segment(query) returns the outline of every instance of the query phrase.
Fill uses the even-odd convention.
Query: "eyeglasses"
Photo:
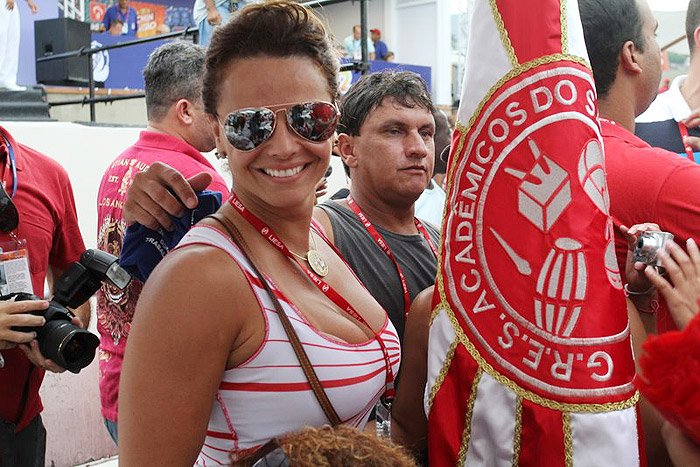
[[[6,191],[2,183],[0,181],[0,231],[5,232],[10,232],[16,229],[19,221],[18,212],[11,198]]]
[[[312,142],[321,142],[327,140],[334,134],[338,120],[338,111],[334,104],[327,102],[319,101],[294,104],[283,104],[265,107],[239,109],[226,116],[222,124],[227,138],[233,147],[241,151],[250,151],[256,149],[271,137],[275,129],[277,121],[276,114],[281,111],[285,111],[288,128],[302,138]]]

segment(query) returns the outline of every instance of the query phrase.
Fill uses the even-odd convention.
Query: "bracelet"
[[[656,285],[653,285],[648,289],[644,291],[638,292],[640,291],[634,291],[629,289],[629,284],[625,282],[624,287],[624,292],[626,296],[630,296],[631,295],[636,296],[640,296],[647,295],[652,292],[656,289]]]
[[[0,353],[0,369],[4,368],[5,364],[5,361],[2,355],[2,353]]]

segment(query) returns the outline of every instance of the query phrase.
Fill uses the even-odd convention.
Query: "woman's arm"
[[[213,402],[222,376],[241,329],[242,302],[246,303],[243,286],[249,291],[242,273],[226,253],[210,247],[192,246],[166,257],[149,278],[140,297],[128,341],[120,383],[119,426],[120,464],[125,466],[162,465],[193,465],[204,440]]]
[[[392,410],[392,439],[420,455],[427,447],[427,421],[424,409],[423,399],[427,377],[427,363],[429,328],[429,324],[434,286],[431,286],[417,295],[412,303],[405,326],[401,372],[401,382],[396,394]]]

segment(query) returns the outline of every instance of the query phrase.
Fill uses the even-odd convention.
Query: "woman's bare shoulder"
[[[238,310],[242,298],[246,296],[246,291],[252,298],[252,293],[245,276],[239,265],[223,250],[207,245],[191,245],[174,251],[167,255],[155,269],[144,286],[139,302],[139,309],[162,310],[172,316],[177,313],[196,313],[199,319],[210,317],[217,320],[240,318],[241,313],[223,313],[224,310]]]

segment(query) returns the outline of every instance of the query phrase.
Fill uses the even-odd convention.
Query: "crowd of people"
[[[157,232],[173,231],[175,221],[197,206],[198,194],[207,189],[220,195],[221,205],[189,230],[143,283],[135,280],[123,291],[104,284],[97,296],[102,414],[123,465],[251,465],[262,458],[272,465],[413,465],[427,462],[428,432],[423,403],[427,374],[428,330],[441,238],[450,132],[448,117],[434,106],[425,82],[414,73],[398,71],[367,74],[340,98],[338,88],[339,53],[325,25],[309,8],[287,0],[249,4],[227,19],[224,2],[199,1],[200,21],[213,26],[207,48],[178,40],[155,49],[143,71],[148,125],[137,141],[114,160],[103,176],[98,194],[99,248],[119,256],[128,230],[137,224]],[[700,168],[694,158],[700,147],[696,81],[700,72],[700,0],[690,0],[686,27],[692,55],[690,72],[654,101],[661,76],[660,52],[655,37],[656,23],[646,0],[579,0],[580,15],[597,93],[618,262],[623,275],[636,356],[643,355],[648,333],[682,333],[696,346],[691,334],[700,306],[700,231]],[[84,251],[70,184],[64,170],[50,159],[17,142],[0,127],[0,158],[3,180],[0,191],[0,240],[28,250],[33,292],[42,297],[45,277],[49,283]],[[39,388],[45,371],[64,370],[39,352],[35,332],[18,332],[16,326],[42,326],[43,318],[28,312],[46,309],[46,301],[0,302],[0,388],[0,466],[43,465],[46,433],[41,422]],[[692,423],[672,424],[644,401],[640,410],[649,465],[696,465],[700,460],[699,433],[687,433]],[[663,229],[676,235],[660,256],[667,275],[628,258],[640,232]],[[332,153],[340,157],[350,181],[346,196],[317,204],[317,187],[326,174]],[[228,164],[235,184],[230,188],[201,153],[213,150]],[[380,60],[389,52],[376,28],[366,50]],[[361,39],[358,26],[344,42],[345,52],[355,58]],[[76,324],[86,328],[90,317],[88,304],[76,310]],[[361,430],[392,438],[397,448]],[[5,222],[11,212],[20,213],[15,222]]]

